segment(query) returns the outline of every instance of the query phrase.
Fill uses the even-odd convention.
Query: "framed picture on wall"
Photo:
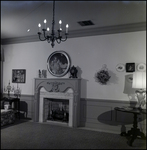
[[[63,51],[56,51],[54,52],[48,57],[47,62],[47,68],[50,73],[54,76],[58,77],[62,77],[62,76],[66,75],[69,70],[71,64],[70,63],[70,59],[67,53]]]
[[[24,69],[12,69],[12,83],[25,83],[26,77],[26,70]]]
[[[126,63],[126,72],[135,72],[135,63]]]

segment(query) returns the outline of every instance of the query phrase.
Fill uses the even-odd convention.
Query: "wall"
[[[51,53],[57,50],[63,50],[68,53],[71,59],[71,63],[79,69],[78,76],[82,78],[81,91],[81,98],[105,99],[112,100],[124,100],[128,101],[128,95],[123,93],[125,84],[125,75],[128,75],[130,73],[116,71],[116,65],[120,63],[124,64],[130,62],[135,62],[137,66],[137,64],[142,62],[145,63],[146,61],[146,31],[140,31],[136,32],[130,32],[118,34],[112,34],[97,36],[93,36],[78,38],[70,38],[64,43],[56,44],[54,48],[51,48],[51,45],[45,41],[43,42],[32,42],[28,43],[16,44],[3,45],[4,51],[5,60],[3,64],[4,68],[3,75],[3,84],[6,86],[10,80],[11,85],[17,86],[11,83],[12,77],[12,69],[26,69],[26,84],[19,84],[23,94],[28,95],[34,95],[34,78],[38,76],[38,69],[47,69],[47,59]],[[96,82],[94,78],[96,71],[100,70],[105,63],[111,76],[110,82],[106,85],[102,85]],[[48,71],[47,78],[53,77]],[[70,74],[68,74],[62,78],[68,78]]]
[[[12,69],[26,69],[26,84],[18,84],[22,91],[21,101],[26,103],[26,111],[29,118],[32,118],[33,112],[34,78],[38,77],[38,70],[47,69],[47,59],[52,52],[59,50],[63,50],[68,53],[71,59],[71,65],[78,67],[78,77],[82,77],[81,84],[81,120],[80,125],[90,128],[94,128],[105,131],[120,132],[121,128],[121,125],[126,125],[129,129],[132,125],[132,121],[128,123],[127,119],[130,121],[130,116],[121,114],[121,124],[119,118],[119,116],[117,121],[116,112],[114,111],[114,107],[119,106],[129,106],[131,101],[135,101],[134,91],[131,87],[132,83],[128,82],[127,77],[133,73],[119,72],[116,71],[116,64],[123,64],[131,62],[135,62],[137,67],[140,62],[146,63],[146,31],[140,31],[136,32],[132,32],[113,34],[104,35],[98,36],[91,36],[79,38],[70,38],[64,43],[56,44],[54,48],[51,48],[51,45],[46,42],[32,42],[28,43],[16,44],[3,45],[4,51],[5,60],[3,64],[3,85],[6,86],[10,79],[10,83],[16,87],[16,84],[12,84]],[[94,78],[96,72],[100,70],[105,63],[111,76],[110,80],[107,85],[102,85],[96,82]],[[56,78],[48,72],[47,77],[50,78]],[[145,121],[142,119],[144,121],[142,129],[146,133],[145,125]],[[68,78],[70,74],[66,74],[63,78]],[[128,94],[130,95],[128,98]]]

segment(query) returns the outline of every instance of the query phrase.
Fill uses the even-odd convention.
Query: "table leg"
[[[20,120],[20,100],[18,99],[14,101],[15,108],[16,112],[16,118],[17,116]]]
[[[127,136],[127,133],[125,132],[121,132],[121,134],[119,135],[123,136]]]
[[[129,140],[127,142],[129,146],[133,146],[132,145],[134,141],[137,137],[139,130],[139,129],[132,128],[130,131],[128,131]],[[132,136],[131,137],[131,135],[132,135]]]
[[[18,101],[18,110],[19,120],[20,118],[20,98]]]
[[[128,131],[127,136],[130,136],[130,137],[127,143],[128,143],[129,146],[133,146],[132,145],[134,141],[137,137],[137,136],[141,136],[142,139],[146,139],[145,135],[143,135],[145,134],[141,132],[140,129],[137,128],[137,114],[134,114],[134,117],[133,128],[130,128],[132,129]],[[131,135],[132,135],[133,136],[131,136]]]

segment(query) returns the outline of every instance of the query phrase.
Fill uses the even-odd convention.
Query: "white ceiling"
[[[61,19],[63,24],[62,25],[62,29],[65,30],[65,26],[68,22],[69,26],[69,35],[71,31],[83,30],[85,29],[96,28],[117,25],[122,25],[126,24],[146,22],[146,1],[108,1],[55,1],[55,21],[56,25],[55,29],[57,30],[59,26],[58,23],[59,19]],[[41,23],[43,26],[43,20],[47,18],[47,26],[51,27],[52,21],[52,17],[53,1],[1,1],[1,39],[37,35],[38,29],[38,23]],[[95,24],[91,26],[81,26],[76,22],[80,21],[84,21],[86,20],[90,20]],[[29,28],[31,32],[26,32]]]

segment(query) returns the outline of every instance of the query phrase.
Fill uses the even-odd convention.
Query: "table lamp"
[[[133,79],[132,88],[135,88],[136,89],[135,93],[137,97],[138,101],[138,103],[139,107],[137,108],[141,109],[144,108],[144,107],[146,103],[146,98],[145,100],[146,94],[146,72],[134,72],[133,75]]]

